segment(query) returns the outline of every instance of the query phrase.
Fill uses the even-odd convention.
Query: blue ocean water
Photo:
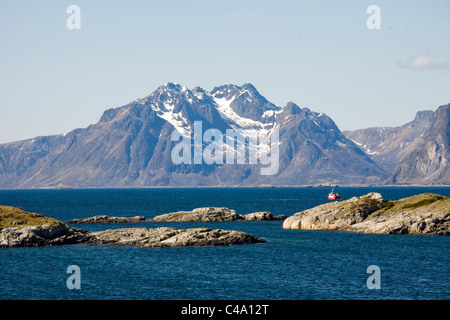
[[[100,224],[75,225],[88,230],[99,230],[126,227],[148,227],[171,226],[180,228],[201,227],[241,230],[267,240],[267,243],[225,247],[143,248],[78,245],[24,248],[0,249],[0,299],[193,299],[250,299],[289,300],[302,299],[450,299],[449,255],[450,236],[375,235],[328,231],[283,230],[281,221],[263,222]],[[208,206],[221,206],[231,208],[242,214],[258,211],[270,211],[274,214],[291,214],[324,203],[329,189],[323,188],[156,188],[150,189],[25,190],[0,190],[0,204],[17,206],[32,212],[37,212],[63,221],[103,214],[114,216],[128,216],[141,215],[150,218],[159,214]],[[450,188],[396,187],[348,188],[339,188],[343,200],[373,191],[381,192],[386,200],[393,200],[429,191],[450,197]],[[81,271],[81,289],[68,289],[66,282],[70,274],[66,273],[69,265],[78,265]],[[366,284],[368,277],[367,268],[371,265],[380,266],[380,289],[369,290]]]

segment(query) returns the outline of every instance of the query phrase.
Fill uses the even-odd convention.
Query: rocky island
[[[244,232],[231,230],[201,228],[179,229],[168,227],[161,227],[159,228],[126,228],[92,232],[91,234],[97,243],[103,243],[113,245],[133,245],[141,247],[164,247],[187,246],[213,246],[236,245],[256,243],[262,243],[266,241],[256,238]]]
[[[147,222],[151,222],[151,220],[147,219],[143,216],[125,217],[111,217],[107,215],[99,215],[95,216],[86,218],[74,219],[67,221],[65,221],[65,223],[70,224],[79,224],[100,223],[130,223]]]
[[[27,212],[18,208],[6,206],[0,206],[0,247],[12,247],[33,246],[70,244],[90,241],[91,237],[87,231],[80,229],[73,228],[62,222],[52,218],[46,217],[40,214]]]
[[[264,211],[251,213],[246,215],[240,215],[235,210],[223,207],[205,207],[203,208],[196,208],[191,211],[182,211],[160,215],[153,218],[153,222],[213,222],[236,221],[262,221],[283,220],[288,217],[285,215],[273,216],[272,213]]]
[[[284,220],[283,229],[322,230],[334,230],[380,234],[450,235],[450,198],[435,194],[427,193],[393,201],[385,201],[381,194],[372,192],[363,196],[324,204],[295,214],[289,217],[283,215],[274,216],[269,212],[257,212],[246,215],[239,215],[232,209],[217,207],[198,208],[191,211],[182,211],[161,215],[151,219],[139,216],[129,218],[101,216],[69,221],[73,223],[166,222],[198,222]],[[64,222],[35,213],[30,213],[18,208],[0,205],[0,248],[11,247],[57,245],[85,243],[89,244],[130,245],[144,247],[205,246],[233,245],[266,242],[242,231],[203,228],[178,229],[169,227],[149,228],[125,228],[91,232],[73,227]]]
[[[196,208],[191,211],[181,211],[159,215],[150,220],[142,216],[128,217],[110,217],[106,215],[101,215],[97,216],[66,221],[68,224],[91,223],[126,223],[149,222],[220,222],[243,221],[280,221],[286,219],[286,215],[273,216],[271,212],[264,211],[256,212],[244,215],[238,214],[235,210],[224,207],[205,207],[201,208]]]
[[[254,237],[244,232],[239,231],[203,228],[181,229],[163,227],[159,228],[126,228],[92,232],[71,227],[65,223],[36,213],[30,213],[15,207],[0,206],[0,248],[35,246],[45,246],[84,243],[91,244],[130,245],[144,247],[203,246],[216,246],[261,243],[266,241]]]
[[[360,197],[356,197],[343,201],[328,203],[297,213],[285,220],[283,224],[283,229],[322,230],[335,230],[366,233],[383,234],[421,234],[450,235],[450,198],[435,194],[427,193],[393,201],[385,201],[381,194],[373,192]]]

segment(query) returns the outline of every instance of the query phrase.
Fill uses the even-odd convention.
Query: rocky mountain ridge
[[[98,123],[60,135],[41,137],[0,145],[0,188],[82,188],[168,186],[257,186],[262,184],[279,185],[344,184],[373,184],[386,179],[390,176],[354,143],[343,135],[331,118],[322,113],[314,112],[290,102],[284,107],[279,107],[271,103],[259,93],[253,85],[226,85],[215,88],[210,92],[198,87],[191,90],[181,85],[170,82],[158,88],[151,94],[121,107],[106,110]],[[196,123],[201,123],[200,136],[205,138],[205,131],[212,129],[224,135],[229,130],[233,130],[245,138],[245,163],[239,163],[237,151],[231,164],[226,162],[209,164],[200,158],[201,163],[195,163],[195,148],[191,145],[186,151],[194,154],[188,161],[174,164],[172,151],[179,142],[173,140],[174,131],[182,138],[194,143]],[[269,148],[250,149],[251,141],[258,141],[257,147],[265,147],[260,138],[264,136],[271,140],[275,130],[278,134],[279,142],[272,145],[278,149],[272,153]],[[275,169],[271,175],[261,175],[262,168],[267,167],[261,160],[264,152],[274,156]],[[209,143],[204,139],[199,143],[204,155]],[[250,157],[258,157],[253,164]]]
[[[414,185],[450,185],[450,131],[449,124],[450,104],[440,106],[436,111],[418,111],[414,120],[402,126],[396,127],[377,127],[352,131],[342,132],[363,150],[391,176],[382,183],[389,184]]]

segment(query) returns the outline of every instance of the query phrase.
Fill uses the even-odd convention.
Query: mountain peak
[[[262,97],[256,88],[250,83],[246,83],[241,86],[240,86],[233,84],[227,84],[217,87],[216,87],[210,92],[214,95],[222,95],[230,97],[236,97],[243,94],[248,94],[251,96],[260,96]]]
[[[217,96],[215,95],[231,96],[233,95],[241,89],[239,86],[232,84],[226,84],[218,87],[214,87],[212,91],[211,92],[212,95]]]
[[[291,102],[288,102],[286,106],[282,109],[283,111],[283,113],[290,114],[297,114],[301,113],[302,109],[296,104],[295,103],[290,101]]]
[[[222,106],[227,108],[231,108],[233,112],[237,114],[238,116],[248,118],[252,120],[266,122],[270,120],[266,117],[264,117],[264,112],[271,110],[277,110],[278,108],[259,93],[255,87],[250,83],[243,84],[245,85],[239,86],[232,84],[224,85],[214,88],[211,93],[217,103]]]
[[[250,83],[246,83],[242,85],[241,88],[248,90],[253,93],[255,93],[259,94],[258,90],[253,86],[254,85]]]
[[[430,110],[424,110],[422,111],[418,111],[416,114],[414,121],[431,120],[431,119],[433,115],[434,111]]]
[[[99,123],[62,135],[40,139],[18,142],[13,145],[0,145],[0,175],[1,187],[7,188],[26,187],[121,187],[162,186],[259,185],[265,183],[277,185],[320,184],[340,183],[349,184],[377,183],[387,178],[386,173],[361,150],[344,137],[331,118],[290,102],[282,109],[273,104],[260,94],[250,82],[240,86],[232,84],[215,87],[211,93],[199,87],[191,89],[174,82],[168,82],[156,89],[148,96],[121,107],[105,111]],[[250,146],[251,140],[260,141],[269,132],[280,138],[276,153],[279,158],[279,172],[273,176],[259,175],[260,162],[253,168],[249,162],[229,165],[184,162],[179,165],[173,162],[173,152],[180,142],[172,139],[175,130],[185,138],[191,138],[196,132],[196,120],[202,123],[199,134],[213,128],[225,135],[230,128],[243,135]],[[442,157],[430,159],[428,168],[435,168],[433,160],[450,163],[448,154],[435,152],[432,142],[437,141],[439,150],[448,150],[448,114],[448,106],[443,106],[433,116],[433,126],[423,137],[425,151],[430,150]],[[190,147],[182,150],[183,156],[194,150]],[[417,114],[419,118],[428,116],[426,112]],[[236,163],[239,157],[236,144]],[[250,147],[247,154],[250,160]],[[397,175],[398,179],[405,175]]]
[[[168,87],[179,86],[181,85],[179,84],[177,84],[179,83],[168,81],[170,82],[168,82],[162,86]]]
[[[187,89],[187,88],[177,83],[173,82],[167,82],[167,83],[163,85],[158,88],[161,91],[166,91],[168,90],[177,92],[181,92]]]

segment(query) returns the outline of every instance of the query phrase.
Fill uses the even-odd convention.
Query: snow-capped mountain
[[[262,97],[252,84],[245,84],[241,87],[234,85],[224,85],[213,89],[211,93],[214,100],[219,107],[218,110],[228,119],[234,122],[241,127],[251,128],[264,127],[264,124],[273,124],[275,112],[281,109]]]
[[[98,123],[60,135],[44,137],[0,145],[0,188],[58,187],[133,187],[167,185],[178,186],[257,185],[264,184],[281,185],[332,184],[359,184],[376,183],[387,177],[383,170],[350,140],[346,138],[328,116],[298,106],[290,102],[284,107],[278,107],[264,98],[252,84],[219,86],[209,92],[199,87],[191,89],[171,82],[161,86],[149,95],[121,107],[106,110]],[[251,140],[263,135],[270,136],[277,131],[279,139],[278,143],[279,167],[274,175],[261,175],[261,163],[249,163],[253,150],[248,152],[245,163],[174,163],[172,152],[177,143],[172,136],[176,130],[183,139],[193,139],[200,122],[202,135],[211,129],[224,134],[231,130],[238,131],[248,139],[244,141],[250,150]]]

